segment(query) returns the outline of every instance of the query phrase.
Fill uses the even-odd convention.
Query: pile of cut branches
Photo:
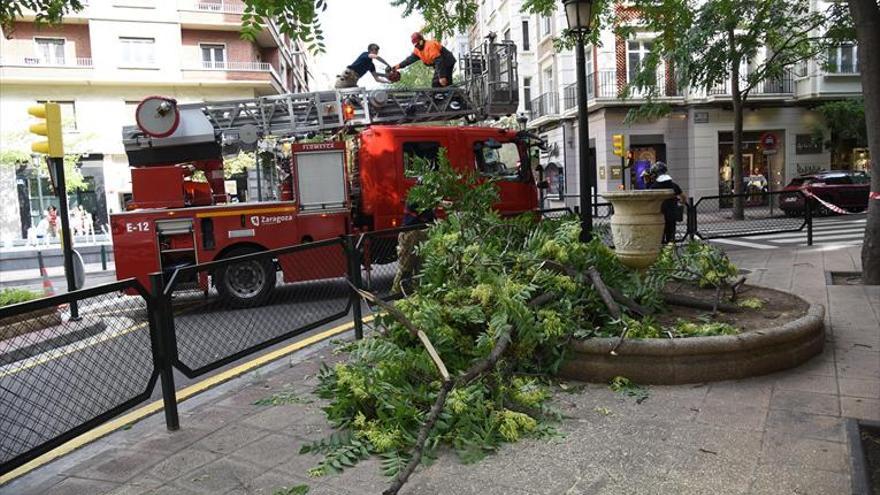
[[[322,475],[340,470],[374,454],[381,457],[384,473],[395,478],[386,493],[396,493],[419,463],[432,459],[442,447],[454,450],[463,462],[475,462],[508,441],[554,434],[553,421],[560,416],[549,406],[551,377],[563,363],[569,340],[594,335],[603,329],[623,327],[665,307],[662,290],[674,272],[666,265],[643,276],[622,266],[612,252],[599,241],[579,242],[580,227],[577,218],[537,222],[531,215],[505,220],[490,208],[497,198],[495,185],[456,173],[442,155],[436,170],[422,163],[420,184],[411,189],[409,200],[425,210],[445,201],[446,218],[431,225],[417,252],[422,264],[413,292],[392,305],[380,302],[367,293],[361,294],[381,307],[371,336],[347,345],[348,359],[321,372],[318,395],[331,401],[324,409],[330,421],[341,432],[332,438],[303,447],[303,451],[324,455],[311,475]]]

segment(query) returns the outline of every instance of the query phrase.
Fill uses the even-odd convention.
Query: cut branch
[[[621,311],[602,279],[599,273],[594,267],[591,267],[586,271],[594,287],[597,291],[614,319],[621,319],[622,315]]]
[[[613,287],[607,287],[608,290],[615,301],[624,306],[633,312],[640,316],[647,316],[653,314],[651,310],[642,306],[630,298],[626,296],[619,290]]]
[[[386,311],[396,320],[400,323],[414,336],[418,338],[427,351],[442,377],[444,381],[450,381],[450,376],[444,363],[427,336],[423,331],[419,329],[399,310],[391,304],[386,302],[367,291],[361,290],[349,282],[352,289],[363,298],[369,302],[379,306]]]
[[[714,302],[683,295],[664,292],[662,294],[665,303],[672,305],[708,310],[716,310],[728,313],[738,313],[744,310],[736,305],[719,302],[716,309],[714,306]]]

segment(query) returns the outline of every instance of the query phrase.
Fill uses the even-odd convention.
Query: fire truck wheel
[[[216,286],[222,298],[232,307],[241,308],[258,306],[265,303],[275,284],[276,277],[273,263],[271,259],[260,259],[227,265],[220,269],[216,277]],[[224,257],[229,258],[259,252],[252,248],[242,247],[230,250]]]

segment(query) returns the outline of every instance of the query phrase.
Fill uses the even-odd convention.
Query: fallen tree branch
[[[428,436],[444,406],[449,392],[456,386],[461,386],[466,384],[494,366],[509,346],[511,342],[511,331],[509,327],[499,335],[493,348],[488,357],[475,363],[462,375],[455,380],[448,380],[443,383],[431,411],[420,429],[412,456],[404,469],[398,474],[387,490],[383,491],[383,495],[396,495],[403,486],[419,464],[423,454],[424,446]]]
[[[586,272],[592,284],[597,291],[614,319],[621,319],[622,315],[620,308],[613,298],[607,287],[595,267],[589,267]]]
[[[713,308],[714,305],[712,301],[708,301],[688,296],[663,292],[662,294],[664,302],[671,305],[687,307],[698,309],[711,310],[716,310],[728,313],[739,313],[744,310],[738,306],[721,302],[717,304],[717,308]]]
[[[607,288],[612,297],[621,305],[640,316],[648,316],[654,313],[651,310],[642,306],[630,298],[626,296],[618,289],[609,286]]]
[[[746,281],[746,277],[743,276],[737,281],[730,285],[731,293],[730,301],[735,302],[739,294],[739,289]]]
[[[424,332],[416,327],[403,313],[391,304],[386,302],[367,291],[361,290],[349,282],[350,287],[363,298],[369,302],[379,306],[390,314],[393,318],[406,327],[409,332],[414,336],[418,338],[427,351],[442,377],[444,381],[448,381],[450,378],[447,368],[434,347]]]

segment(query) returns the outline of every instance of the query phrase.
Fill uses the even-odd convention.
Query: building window
[[[546,37],[552,35],[552,21],[551,17],[546,16],[542,18],[542,36]]]
[[[58,38],[34,38],[36,54],[40,64],[51,65],[65,65],[65,40]]]
[[[59,106],[61,117],[63,131],[76,131],[77,129],[75,101],[53,101],[53,103],[57,103]],[[37,104],[45,104],[47,100],[38,100]]]
[[[531,77],[524,77],[522,85],[523,87],[523,91],[524,109],[527,111],[531,111],[531,102],[532,98],[531,89]]]
[[[226,45],[218,44],[200,44],[202,61],[203,68],[210,69],[221,69],[225,68],[226,60],[225,53]]]
[[[544,93],[552,92],[555,88],[553,75],[553,71],[552,67],[548,67],[543,70],[543,85]]]
[[[529,22],[526,20],[522,20],[522,51],[530,51],[529,28]]]
[[[121,48],[121,61],[123,65],[137,67],[152,67],[156,65],[155,50],[155,38],[143,38],[119,37]]]
[[[629,41],[627,45],[627,67],[628,83],[632,83],[640,70],[640,65],[651,51],[653,43],[649,41]]]
[[[853,74],[858,72],[858,57],[856,45],[848,43],[835,47],[828,48],[828,58],[826,68],[829,73],[848,74]]]

